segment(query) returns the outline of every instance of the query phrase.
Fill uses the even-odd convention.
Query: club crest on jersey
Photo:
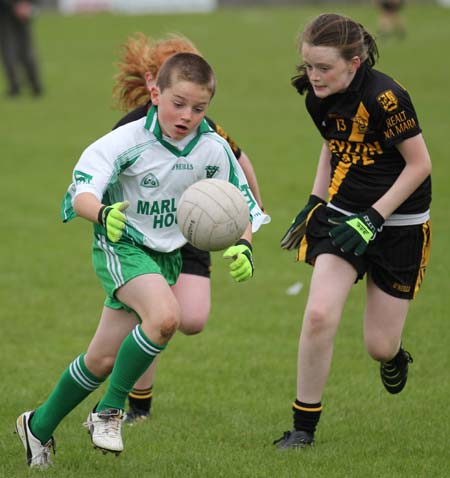
[[[392,90],[386,90],[377,96],[377,102],[381,105],[384,110],[388,112],[392,112],[396,110],[398,107],[399,102]]]
[[[355,116],[352,121],[357,125],[357,128],[358,134],[366,134],[368,131],[368,127],[369,123],[367,119],[361,116]]]
[[[150,188],[154,188],[159,187],[159,181],[156,176],[152,173],[149,173],[142,179],[140,185],[143,187]]]
[[[208,179],[213,177],[219,170],[219,166],[205,166],[206,176]]]

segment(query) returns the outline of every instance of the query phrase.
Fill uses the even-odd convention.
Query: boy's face
[[[181,80],[179,81],[174,81],[172,85],[161,92],[157,86],[151,87],[151,100],[153,104],[158,106],[158,119],[163,133],[167,136],[175,140],[181,140],[192,132],[196,130],[205,115],[206,111],[211,99],[211,91],[204,85],[200,85],[187,81]]]

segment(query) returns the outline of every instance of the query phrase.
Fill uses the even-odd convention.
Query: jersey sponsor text
[[[153,216],[153,228],[158,229],[172,226],[176,221],[176,214],[175,197],[170,199],[164,199],[160,201],[153,201],[153,202],[138,200],[137,205],[137,213],[142,215]]]

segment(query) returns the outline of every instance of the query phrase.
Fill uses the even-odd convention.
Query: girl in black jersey
[[[306,93],[306,107],[323,138],[317,171],[308,203],[300,212],[281,241],[281,246],[287,250],[298,249],[298,259],[314,266],[299,344],[297,394],[293,407],[295,427],[275,442],[280,449],[301,448],[312,444],[322,408],[322,396],[331,365],[334,339],[347,297],[353,284],[366,276],[366,304],[364,318],[364,337],[366,348],[371,357],[380,363],[381,380],[387,391],[396,394],[405,386],[411,355],[402,348],[402,333],[410,303],[420,288],[428,261],[431,238],[429,211],[431,199],[431,162],[409,94],[398,82],[373,68],[378,55],[377,47],[373,38],[361,25],[349,18],[334,14],[321,14],[307,26],[300,39],[300,50],[304,61],[292,82],[300,94]]]
[[[130,37],[122,47],[121,61],[117,63],[119,70],[114,88],[114,95],[120,108],[129,111],[115,126],[115,128],[145,116],[151,104],[149,91],[163,62],[173,54],[183,52],[200,54],[192,42],[185,37],[178,35],[171,35],[159,40],[154,40],[139,33],[134,37]],[[179,330],[186,335],[193,335],[202,331],[208,319],[210,310],[210,275],[211,261],[210,254],[188,244],[181,249],[183,263],[181,273],[177,282],[172,288],[182,308],[182,316]],[[125,422],[130,423],[149,417],[152,398],[153,378],[157,359],[136,384],[129,396],[130,409],[126,413]],[[253,194],[260,207],[262,206],[257,179],[249,158],[234,142],[222,128],[209,118],[205,117],[212,128],[228,141],[245,174]]]

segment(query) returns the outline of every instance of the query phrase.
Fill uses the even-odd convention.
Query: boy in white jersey
[[[185,189],[198,180],[211,177],[228,180],[240,188],[247,197],[253,222],[261,223],[266,221],[250,191],[244,175],[226,141],[214,132],[203,119],[215,90],[214,72],[201,56],[189,53],[181,53],[173,56],[163,65],[151,93],[152,106],[146,118],[124,125],[96,141],[84,151],[74,170],[73,181],[63,203],[62,217],[66,222],[77,215],[94,223],[93,264],[107,296],[98,328],[87,350],[70,364],[43,405],[18,417],[16,427],[27,453],[27,461],[30,466],[45,466],[51,463],[50,454],[54,446],[53,433],[60,421],[111,374],[108,389],[86,421],[95,448],[119,454],[122,450],[121,422],[127,396],[136,381],[160,352],[164,349],[178,327],[180,312],[178,303],[170,287],[176,282],[181,266],[179,249],[186,241],[180,232],[175,220],[177,202]],[[230,274],[238,283],[253,276],[252,248],[251,243],[252,227],[250,222],[242,238],[223,255],[234,258],[230,265]]]

